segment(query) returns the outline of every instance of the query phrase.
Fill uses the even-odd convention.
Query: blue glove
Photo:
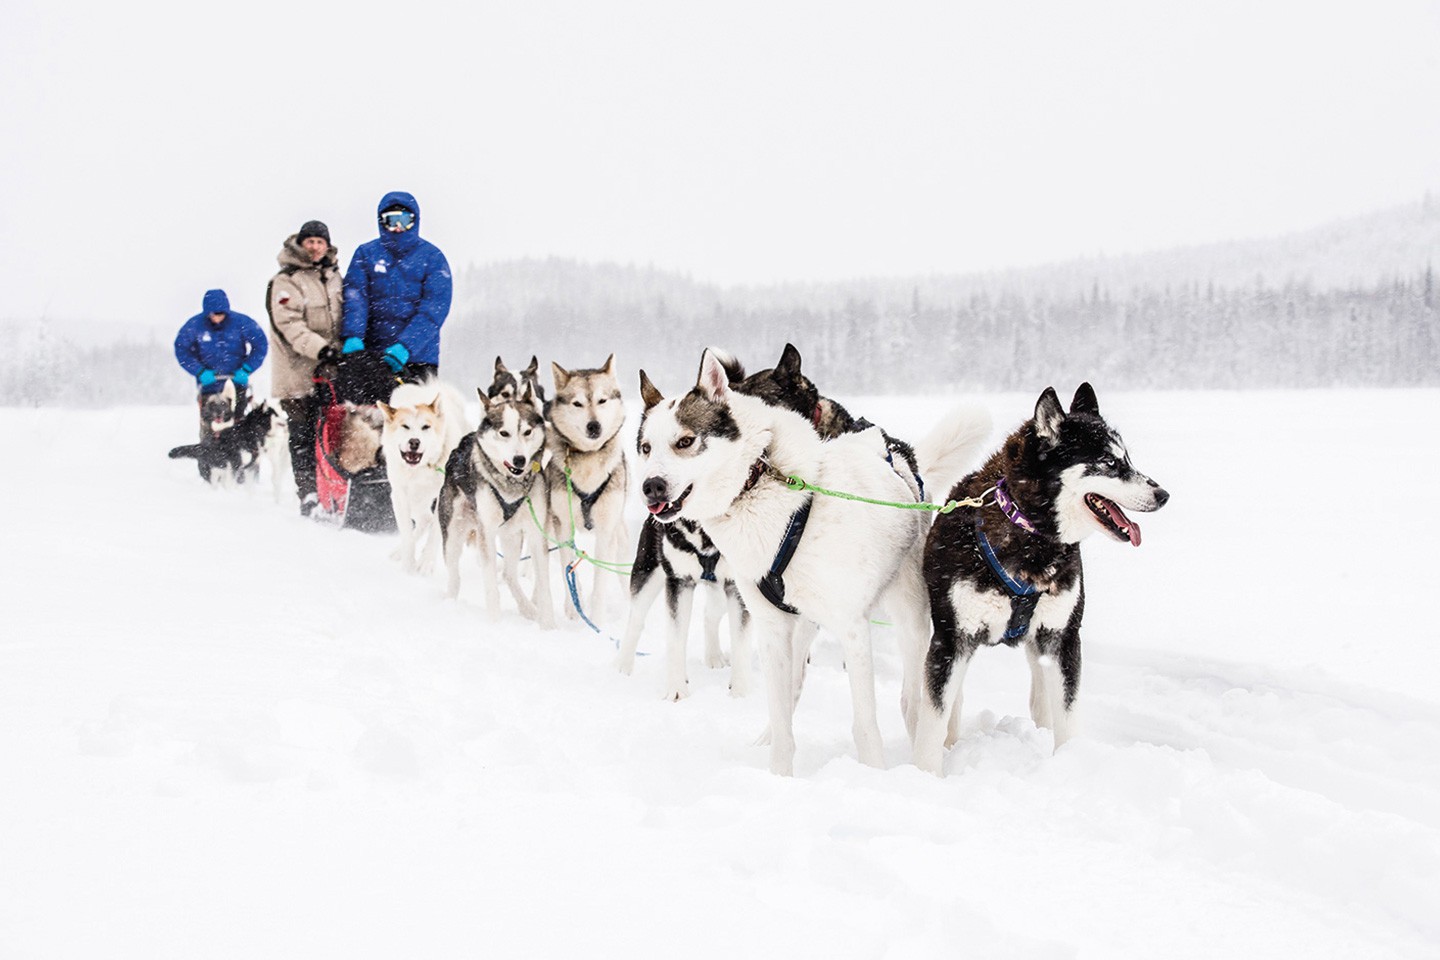
[[[247,387],[249,378],[251,371],[248,365],[241,365],[232,375],[231,379],[240,387]]]
[[[394,373],[399,373],[409,360],[409,350],[400,343],[395,343],[386,349],[382,358]]]
[[[215,382],[216,376],[213,370],[209,369],[203,369],[197,377],[198,384],[202,387],[210,386]]]
[[[346,355],[364,350],[364,341],[357,337],[350,337],[345,340],[342,349],[342,354]]]

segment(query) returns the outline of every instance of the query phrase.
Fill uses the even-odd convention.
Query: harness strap
[[[586,530],[594,530],[592,511],[594,505],[607,488],[613,474],[611,474],[593,491],[587,494],[574,489],[580,504],[583,522]]]
[[[784,601],[785,590],[783,574],[792,558],[806,527],[814,497],[809,497],[790,519],[770,569],[757,583],[760,592],[771,604],[786,613],[796,615],[798,611]]]
[[[508,522],[515,514],[518,510],[521,504],[525,502],[527,498],[525,495],[513,503],[505,501],[496,487],[487,481],[485,481],[485,485],[490,489],[501,509],[504,522]]]
[[[1002,640],[1007,641],[1019,639],[1028,632],[1033,613],[1041,594],[1033,584],[1013,577],[1004,569],[977,521],[975,529],[977,547],[993,574],[1011,595],[1011,614]]]

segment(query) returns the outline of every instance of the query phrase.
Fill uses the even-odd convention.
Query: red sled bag
[[[356,472],[347,471],[338,460],[342,435],[349,412],[340,398],[333,381],[316,379],[317,393],[321,401],[316,433],[316,479],[319,510],[339,526],[370,532],[394,532],[397,528],[390,496],[390,487],[383,462]]]

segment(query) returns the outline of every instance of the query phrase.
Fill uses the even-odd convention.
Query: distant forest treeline
[[[727,347],[753,370],[772,365],[787,340],[800,347],[808,372],[827,391],[838,394],[1030,389],[1088,379],[1119,389],[1440,385],[1440,318],[1432,268],[1361,287],[1319,290],[1304,282],[1271,287],[1260,277],[1240,288],[1210,283],[1115,291],[1097,282],[1068,296],[978,288],[958,296],[917,280],[902,295],[892,281],[733,293],[654,271],[548,260],[513,263],[466,271],[462,285],[472,293],[446,331],[447,363],[488,374],[496,353],[521,366],[532,353],[570,367],[597,365],[615,351],[626,368],[644,367],[664,390],[678,389],[694,374],[703,345]]]
[[[546,384],[552,359],[570,368],[596,366],[615,353],[630,397],[635,396],[635,369],[643,367],[666,393],[692,384],[703,346],[724,346],[753,371],[772,365],[787,341],[800,347],[807,373],[831,395],[1067,389],[1086,378],[1103,390],[1440,385],[1440,299],[1432,264],[1440,245],[1440,202],[1426,200],[1276,239],[1236,242],[1118,258],[1094,258],[985,274],[892,278],[728,288],[659,269],[548,258],[472,266],[456,273],[454,306],[443,331],[442,374],[466,388],[489,383],[497,354],[516,368],[538,354]],[[0,404],[96,406],[177,402],[193,397],[193,386],[174,361],[168,332],[115,343],[105,328],[34,324],[5,324],[0,370]]]

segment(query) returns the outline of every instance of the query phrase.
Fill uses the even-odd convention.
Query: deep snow
[[[1054,757],[1026,713],[1028,673],[1017,651],[985,651],[967,676],[964,735],[938,780],[911,767],[898,707],[898,659],[884,627],[875,632],[887,771],[855,761],[846,684],[834,642],[822,637],[797,718],[796,778],[767,774],[762,695],[734,700],[691,642],[691,698],[662,702],[660,657],[641,658],[631,678],[612,670],[613,645],[579,624],[543,633],[512,612],[487,623],[471,558],[460,602],[443,601],[441,577],[405,577],[387,557],[395,539],[322,529],[262,490],[211,490],[163,451],[193,434],[190,409],[0,410],[7,522],[0,592],[0,957],[931,957],[1432,957],[1440,955],[1440,629],[1423,617],[1440,521],[1418,492],[1433,488],[1440,452],[1429,418],[1439,391],[1105,394],[1100,405],[1125,434],[1136,464],[1172,491],[1171,504],[1146,518],[1141,548],[1090,540],[1081,734]],[[846,401],[899,434],[918,437],[950,403],[935,397]],[[1034,397],[986,397],[999,428],[1027,417]],[[657,610],[640,649],[662,650]],[[618,637],[622,610],[602,622]]]

